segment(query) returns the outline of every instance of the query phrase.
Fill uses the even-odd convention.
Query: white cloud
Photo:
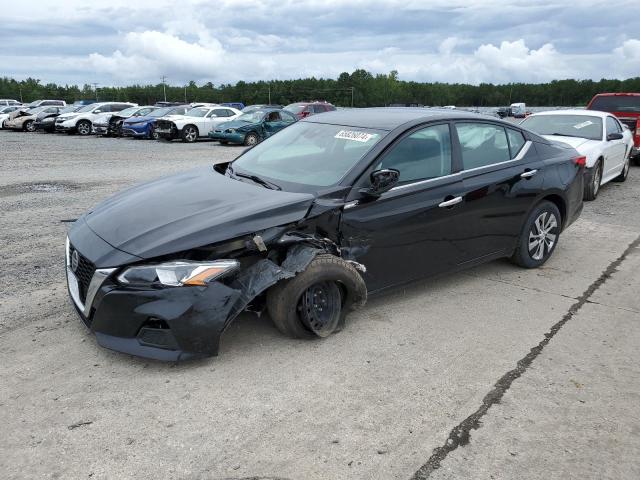
[[[111,55],[103,55],[95,52],[89,55],[89,62],[92,68],[99,72],[108,74],[116,78],[125,79],[148,78],[152,75],[156,77],[165,74],[170,75],[174,72],[178,72],[181,79],[190,76],[197,78],[215,75],[216,70],[220,68],[225,54],[223,47],[218,40],[207,35],[202,34],[197,42],[190,43],[173,35],[156,31],[146,31],[141,33],[131,32],[126,34],[123,40],[123,51],[117,50]]]

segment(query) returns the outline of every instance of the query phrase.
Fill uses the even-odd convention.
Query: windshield
[[[525,127],[540,135],[552,135],[557,134],[567,136],[584,138],[594,140],[602,140],[602,119],[598,117],[585,115],[537,115],[529,117],[522,122],[521,126]]]
[[[187,111],[185,115],[187,116],[196,117],[203,117],[209,112],[208,108],[197,107],[199,108],[194,108]]]
[[[261,121],[265,113],[261,111],[254,111],[254,112],[242,114],[243,115],[238,116],[236,120],[251,123],[257,123]]]
[[[98,105],[94,103],[95,104],[90,104],[83,107],[78,110],[76,111],[80,113],[87,112],[91,112],[95,107],[96,109]]]
[[[319,187],[325,187],[338,183],[387,132],[369,129],[305,122],[293,124],[249,150],[235,161],[232,165],[234,172],[265,177],[276,182],[281,181]]]
[[[118,116],[130,116],[141,110],[140,107],[130,107],[128,108],[127,108],[118,112]]]
[[[307,105],[293,104],[285,107],[284,106],[284,110],[286,110],[295,114],[298,114],[302,112],[306,106]]]
[[[624,95],[617,95],[615,96],[599,96],[595,98],[589,108],[593,110],[596,110],[608,112],[636,112],[640,113],[640,96]]]
[[[59,111],[60,114],[67,113],[71,113],[77,111],[78,107],[76,106],[68,106]]]

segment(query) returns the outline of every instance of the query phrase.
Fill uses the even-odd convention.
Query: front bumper
[[[93,126],[93,130],[95,134],[100,135],[106,135],[110,133],[109,131],[109,127],[108,125],[104,125],[94,124]]]
[[[219,282],[213,282],[206,287],[172,287],[156,289],[145,289],[125,287],[114,281],[119,268],[95,269],[88,287],[80,286],[82,282],[73,270],[70,252],[74,249],[67,239],[66,254],[66,271],[68,292],[76,311],[84,323],[96,336],[98,344],[109,349],[142,357],[168,361],[217,355],[221,335],[228,324],[238,313],[238,300],[242,293]]]
[[[237,144],[243,144],[245,140],[246,132],[241,132],[227,133],[223,131],[217,130],[213,130],[208,134],[209,138],[214,140]]]
[[[75,131],[76,128],[75,121],[71,121],[60,122],[56,122],[55,126],[55,130],[59,132],[68,132]]]
[[[147,124],[143,124],[139,126],[135,124],[123,124],[122,129],[122,136],[145,137],[149,135],[149,128]]]

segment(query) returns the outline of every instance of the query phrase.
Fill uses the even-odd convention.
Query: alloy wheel
[[[197,135],[196,131],[194,127],[188,127],[185,133],[185,139],[189,142],[193,142],[197,139]]]
[[[77,130],[80,135],[86,135],[90,134],[91,130],[91,125],[87,122],[83,121],[77,124]]]
[[[554,213],[544,211],[534,221],[529,233],[528,246],[529,255],[535,260],[541,260],[550,253],[554,246],[558,235],[558,221]]]
[[[598,162],[598,166],[596,167],[596,171],[594,172],[593,181],[593,187],[594,197],[598,192],[600,187],[602,175],[602,164]]]
[[[258,137],[254,134],[248,134],[245,140],[245,145],[250,146],[255,146],[258,142]]]
[[[35,130],[35,123],[32,121],[28,121],[25,125],[25,129],[29,132],[34,132]]]

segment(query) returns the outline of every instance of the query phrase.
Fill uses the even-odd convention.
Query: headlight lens
[[[212,261],[176,261],[153,265],[136,266],[128,268],[116,278],[121,284],[136,286],[149,286],[154,284],[168,286],[205,286],[210,282],[239,269],[239,262],[235,260],[216,260]]]
[[[235,133],[236,130],[232,128],[228,129],[227,128],[226,133]]]

